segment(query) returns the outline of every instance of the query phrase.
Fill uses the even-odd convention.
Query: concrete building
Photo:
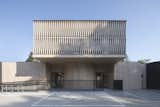
[[[40,60],[42,62],[47,64],[47,72],[49,76],[49,80],[56,81],[58,82],[53,84],[57,86],[62,85],[63,88],[92,88],[94,87],[99,88],[103,87],[108,88],[113,88],[114,72],[114,64],[119,61],[125,59],[126,37],[125,31],[126,27],[126,21],[110,20],[36,20],[33,23],[34,35],[33,57]],[[58,84],[60,80],[64,80],[62,84]]]
[[[10,63],[2,62],[0,67],[1,71],[2,78],[0,78],[2,83],[9,82],[25,81],[34,80],[45,80],[49,84],[49,88],[56,88],[79,89],[107,88],[130,89],[136,89],[145,88],[145,65],[137,64],[139,63],[123,62],[126,55],[126,20],[33,20],[33,57],[41,62],[28,62],[30,63],[22,62],[18,62]]]

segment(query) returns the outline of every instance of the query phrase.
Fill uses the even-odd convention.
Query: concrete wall
[[[65,65],[64,80],[65,80],[69,81],[67,82],[72,81],[70,82],[71,84],[68,83],[64,84],[64,88],[72,88],[76,89],[75,88],[79,89],[80,87],[80,89],[84,88],[82,89],[86,88],[86,89],[90,88],[94,88],[94,84],[93,80],[95,80],[95,73],[93,68],[92,65],[88,64],[84,64],[78,63],[76,64],[69,64]],[[74,82],[75,80],[75,84]]]
[[[72,88],[83,89],[94,88],[94,85],[93,80],[96,80],[96,73],[100,72],[104,73],[104,86],[106,86],[106,88],[112,88],[113,86],[113,80],[123,80],[123,89],[137,89],[146,88],[146,65],[134,62],[122,62],[116,63],[114,67],[112,64],[101,64],[81,63],[75,63],[55,64],[47,64],[32,62],[7,62],[4,62],[0,63],[0,72],[2,76],[0,76],[2,80],[3,83],[8,82],[26,81],[35,80],[49,80],[53,77],[51,77],[51,72],[63,72],[64,74],[64,80],[68,81],[68,84],[66,81],[64,84],[64,88]],[[113,73],[113,68],[114,68],[114,72]],[[75,83],[73,82],[76,81]]]
[[[48,64],[47,73],[47,74],[51,76],[49,77],[48,78],[53,81],[52,82],[56,79],[54,79],[54,75],[51,75],[51,71],[52,73],[52,74],[60,72],[63,72],[64,74],[64,81],[63,88],[78,89],[86,89],[93,88],[94,86],[94,81],[92,81],[96,79],[95,77],[95,73],[92,65],[91,64],[79,63],[66,63],[64,64],[52,64],[54,65]]]
[[[23,81],[38,80],[46,80],[46,73],[45,64],[33,62],[2,62],[2,82],[10,82]]]
[[[96,78],[96,73],[102,73],[102,80],[97,81],[102,83],[100,84],[105,87],[106,88],[113,88],[113,80],[114,74],[113,70],[114,68],[114,64],[104,63],[97,64],[89,63],[77,63],[69,62],[71,63],[55,64],[48,64],[47,71],[47,72],[49,76],[48,78],[53,81],[55,80],[54,77],[55,79],[54,75],[50,75],[52,74],[50,73],[54,74],[56,72],[63,72],[64,74],[64,88],[79,88],[77,89],[84,88],[88,89],[91,88],[95,88],[96,86],[95,82]],[[100,83],[98,86],[97,84],[97,88],[101,88],[99,87]],[[103,84],[104,81],[104,86]]]
[[[88,64],[79,63],[75,64],[67,64],[65,65],[64,80],[95,80],[95,73],[92,65]]]
[[[145,64],[141,64],[136,62],[120,62],[115,65],[114,74],[114,80],[123,80],[123,89],[139,89],[146,88],[146,66]]]

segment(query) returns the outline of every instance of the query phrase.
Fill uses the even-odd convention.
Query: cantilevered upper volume
[[[126,53],[126,21],[124,20],[34,20],[33,23],[33,32],[34,38],[33,53],[33,57],[40,59],[49,58],[117,58],[122,59],[125,57]]]

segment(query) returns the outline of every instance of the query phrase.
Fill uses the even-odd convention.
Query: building
[[[126,46],[126,37],[125,33],[126,21],[106,20],[51,20],[53,21],[47,20],[37,20],[33,21],[34,35],[33,57],[47,64],[47,73],[50,75],[49,80],[55,81],[56,86],[61,86],[65,88],[94,88],[96,83],[96,88],[100,88],[103,87],[108,88],[112,88],[113,84],[114,64],[119,61],[124,59],[126,54],[125,52]],[[60,82],[63,80],[63,83]]]
[[[24,81],[35,80],[45,80],[49,84],[49,88],[56,88],[79,89],[107,88],[128,89],[137,89],[145,87],[145,79],[141,76],[145,74],[145,66],[137,63],[125,62],[123,61],[126,55],[126,20],[33,20],[33,57],[41,62],[32,62],[28,63],[24,62],[17,62],[12,63],[2,62],[1,65],[1,76],[2,74],[1,83],[10,82]],[[12,69],[12,72],[9,70]],[[9,78],[10,73],[11,77]]]

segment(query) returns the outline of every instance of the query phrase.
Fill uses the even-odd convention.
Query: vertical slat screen
[[[49,20],[51,21],[43,20],[35,20],[33,26],[33,36],[34,34],[33,40],[34,38],[33,45],[34,43],[33,54],[36,55],[125,55],[126,35],[126,25],[125,21],[104,20],[88,20],[90,21],[83,20],[79,21],[73,20]]]

